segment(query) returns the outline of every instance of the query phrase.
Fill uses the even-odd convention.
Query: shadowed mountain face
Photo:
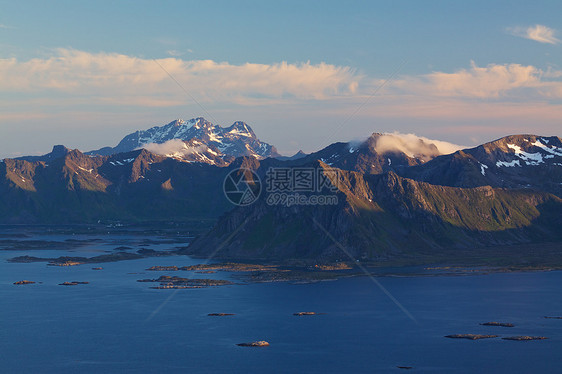
[[[210,149],[212,155],[234,158],[244,156],[253,156],[259,158],[273,157],[278,156],[276,148],[259,140],[249,125],[243,122],[236,122],[229,127],[223,128],[218,125],[214,125],[203,118],[195,118],[188,121],[178,119],[166,125],[153,127],[147,130],[139,130],[124,137],[115,148],[107,147],[86,153],[90,155],[108,155],[132,151],[146,146],[150,144],[163,144],[171,140],[185,140],[188,147],[195,149],[195,152],[204,153]],[[175,155],[179,157],[189,153],[175,147],[169,147],[169,149],[161,148],[164,155]],[[194,161],[206,162],[203,158]],[[212,158],[208,163],[212,163]]]
[[[439,154],[437,150],[433,144],[423,144],[431,151],[426,154],[421,154],[411,157],[399,150],[389,150],[384,153],[377,152],[377,143],[384,134],[374,133],[366,141],[359,143],[335,143],[319,151],[296,160],[296,163],[304,164],[314,161],[321,161],[332,167],[364,173],[373,174],[379,174],[386,171],[397,170],[408,167],[421,164]]]
[[[416,147],[424,151],[411,156],[397,149],[379,147],[378,142],[384,135],[375,133],[365,141],[357,144],[347,143],[335,143],[319,151],[296,160],[287,160],[287,165],[296,166],[308,164],[314,161],[321,161],[332,167],[367,174],[379,174],[392,171],[401,176],[438,185],[457,187],[470,187],[487,186],[509,188],[527,188],[550,192],[562,198],[562,140],[558,137],[544,137],[532,135],[517,135],[505,137],[474,148],[460,150],[451,154],[441,155],[435,146],[424,142],[420,139]]]
[[[464,249],[537,242],[560,241],[562,237],[558,228],[562,223],[562,200],[548,193],[519,190],[494,189],[490,187],[460,188],[435,185],[400,177],[393,172],[375,175],[339,170],[337,179],[332,178],[338,200],[337,205],[314,206],[271,206],[267,204],[267,195],[251,206],[237,208],[224,216],[208,234],[197,239],[185,252],[200,256],[220,246],[218,257],[275,260],[286,259],[349,260],[336,243],[326,235],[326,231],[357,259],[374,260],[412,253],[434,253],[450,249]],[[321,162],[317,167],[330,171],[326,175],[333,176],[333,169]]]
[[[71,151],[71,150],[62,145],[55,145],[50,153],[42,156],[25,156],[16,158],[17,160],[36,161],[41,161],[48,162],[60,158],[64,156]]]
[[[530,135],[515,135],[499,139],[474,148],[462,150],[452,154],[440,156],[423,165],[401,170],[401,175],[418,180],[436,184],[458,187],[470,187],[490,185],[494,187],[515,188],[529,188],[551,192],[562,198],[562,140],[557,136],[545,137]]]
[[[124,220],[181,220],[201,218],[215,218],[230,207],[222,192],[222,182],[228,170],[203,163],[182,162],[172,158],[155,155],[145,150],[140,150],[108,156],[87,156],[75,149],[61,157],[49,162],[5,159],[0,165],[0,222],[25,223],[77,223],[111,219]]]
[[[0,223],[80,223],[100,220],[165,221],[220,218],[212,231],[193,242],[186,252],[203,256],[220,247],[218,257],[277,260],[297,259],[318,260],[344,259],[340,246],[344,246],[355,258],[373,260],[424,253],[433,254],[459,250],[538,243],[560,243],[562,222],[562,143],[560,138],[529,135],[510,136],[476,147],[441,156],[433,144],[416,143],[416,153],[380,147],[381,134],[374,134],[361,144],[335,143],[317,152],[283,160],[250,156],[229,158],[208,139],[180,140],[181,155],[158,155],[145,149],[102,156],[90,156],[57,145],[49,155],[0,162]],[[321,193],[338,199],[330,204],[296,205],[272,205],[266,192],[250,206],[235,207],[228,202],[223,192],[223,183],[230,170],[241,168],[255,170],[266,186],[269,168],[296,168],[317,170],[330,182]],[[253,137],[252,131],[240,125],[223,131],[247,131],[247,137]],[[197,126],[212,128],[208,123],[196,122],[190,128]],[[309,198],[313,193],[303,192]]]

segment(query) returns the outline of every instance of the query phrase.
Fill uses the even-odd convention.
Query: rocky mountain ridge
[[[185,147],[170,146],[168,151],[165,147],[160,148],[162,154],[166,155],[170,154],[193,161],[189,156],[195,153],[204,154],[208,159],[201,158],[195,160],[202,162],[213,163],[214,157],[208,157],[209,155],[230,158],[246,156],[252,156],[260,159],[279,156],[275,147],[259,140],[249,125],[240,120],[225,128],[213,124],[201,117],[185,121],[180,118],[165,125],[153,127],[147,130],[139,130],[126,136],[114,147],[106,147],[85,153],[89,155],[107,155],[128,152],[155,144],[164,144],[173,140],[181,140],[185,142]]]
[[[463,188],[435,185],[401,177],[392,171],[376,175],[338,169],[338,180],[332,180],[337,189],[334,195],[338,197],[336,205],[295,205],[291,206],[269,205],[266,195],[250,206],[236,208],[220,218],[217,224],[209,233],[199,238],[184,252],[202,256],[208,251],[219,248],[218,257],[275,260],[286,258],[312,258],[323,261],[344,261],[349,259],[340,249],[340,245],[346,248],[354,258],[371,261],[416,253],[437,253],[447,250],[461,250],[539,242],[560,242],[562,238],[558,228],[562,223],[562,199],[546,192],[523,189],[493,188],[489,186]],[[333,178],[333,168],[322,162],[314,166],[329,171],[326,175]],[[336,242],[327,236],[326,232],[333,236]]]
[[[363,143],[335,143],[315,153],[282,159],[252,155],[225,157],[218,148],[199,139],[179,140],[190,152],[161,155],[142,149],[108,155],[89,155],[57,145],[50,154],[20,159],[6,159],[0,162],[0,223],[79,223],[103,220],[138,221],[176,221],[196,219],[217,220],[213,228],[190,245],[185,253],[203,256],[219,248],[218,257],[273,260],[300,259],[331,261],[343,259],[339,243],[359,259],[374,260],[425,253],[433,254],[482,248],[561,243],[562,211],[562,142],[560,138],[530,135],[513,135],[447,155],[437,155],[431,144],[422,144],[427,153],[409,154],[399,150],[378,151],[382,134],[374,134]],[[334,187],[316,193],[338,197],[335,204],[283,205],[269,204],[265,193],[254,203],[245,207],[234,207],[223,193],[223,184],[228,173],[239,168],[251,169],[259,175],[265,186],[269,168],[311,169],[321,172]],[[316,192],[301,192],[304,197],[311,197]]]
[[[456,187],[472,187],[489,185],[494,187],[511,188],[529,188],[547,191],[562,197],[562,138],[555,136],[548,137],[524,134],[508,136],[473,148],[461,150],[452,154],[439,156],[425,164],[402,170],[400,174],[407,177],[426,182]]]

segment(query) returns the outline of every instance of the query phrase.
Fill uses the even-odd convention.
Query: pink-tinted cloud
[[[37,58],[26,61],[19,61],[15,58],[0,60],[0,79],[3,83],[0,90],[14,92],[29,92],[47,90],[85,95],[109,96],[136,95],[145,94],[151,96],[177,94],[178,90],[170,79],[168,72],[189,92],[205,101],[228,100],[239,97],[246,98],[271,98],[288,97],[321,100],[332,96],[353,94],[357,88],[359,78],[350,67],[340,67],[323,63],[314,65],[309,63],[291,64],[284,62],[269,65],[248,63],[241,65],[233,65],[226,62],[217,62],[210,60],[185,61],[178,58],[164,58],[156,61],[112,53],[95,53],[65,49],[58,49],[55,55],[44,59]]]
[[[456,97],[461,98],[526,100],[533,99],[562,98],[561,92],[562,82],[551,79],[559,76],[560,72],[552,70],[544,71],[531,65],[511,64],[490,64],[484,67],[479,67],[472,61],[470,68],[458,70],[452,73],[442,72],[435,72],[418,77],[405,77],[394,84],[402,93],[436,97]]]
[[[363,137],[373,132],[398,130],[437,138],[444,133],[449,140],[465,144],[466,135],[473,137],[475,133],[497,135],[520,132],[556,133],[562,114],[562,72],[553,68],[543,70],[534,66],[514,63],[479,66],[473,62],[468,67],[454,71],[438,71],[420,75],[404,75],[388,82],[383,89],[372,95],[384,80],[380,77],[362,75],[350,67],[311,63],[233,64],[208,60],[184,60],[179,58],[147,59],[112,53],[94,53],[60,48],[50,56],[23,61],[14,58],[0,60],[0,91],[5,99],[0,102],[0,127],[5,147],[17,143],[16,138],[7,138],[8,132],[14,133],[26,127],[39,144],[55,129],[79,129],[72,140],[77,148],[92,149],[106,145],[106,136],[99,132],[115,128],[115,142],[128,132],[162,124],[175,118],[212,114],[221,125],[229,124],[236,120],[244,120],[256,126],[259,136],[283,149],[288,144],[313,139],[318,143],[304,150],[314,151],[330,142]],[[176,85],[167,72],[175,78],[204,108],[204,112]]]

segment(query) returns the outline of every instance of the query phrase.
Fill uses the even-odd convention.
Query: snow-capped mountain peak
[[[235,135],[247,137],[255,138],[255,135],[251,128],[245,123],[240,121],[237,121],[231,126],[225,129],[225,132],[231,135]]]
[[[151,144],[163,144],[173,139],[185,141],[197,140],[207,147],[211,152],[217,152],[219,157],[223,158],[247,156],[252,156],[260,159],[278,156],[276,148],[259,140],[249,125],[243,122],[239,121],[226,128],[213,124],[201,117],[188,120],[177,119],[163,126],[155,126],[146,130],[139,130],[124,137],[115,148],[107,147],[87,153],[91,155],[106,155],[131,151],[135,149],[146,148]],[[216,164],[214,161],[210,162],[204,162]]]
[[[562,144],[559,137],[543,137],[532,135],[518,135],[514,136],[509,136],[495,141],[488,144],[483,145],[489,155],[495,156],[492,160],[496,167],[517,167],[545,165],[553,165],[558,166],[562,160]]]

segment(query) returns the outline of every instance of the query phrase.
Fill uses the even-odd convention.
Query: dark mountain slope
[[[373,260],[414,253],[435,253],[448,249],[462,249],[527,242],[560,241],[561,237],[557,226],[561,224],[562,200],[550,194],[529,191],[496,189],[490,187],[464,188],[437,186],[400,177],[392,172],[379,175],[364,175],[356,172],[340,171],[338,181],[333,181],[337,186],[338,204],[321,206],[271,206],[267,204],[267,195],[251,206],[237,208],[223,216],[213,230],[195,241],[188,249],[188,253],[204,256],[219,248],[218,257],[276,260],[286,259],[333,260],[347,258],[319,226],[323,227],[356,258]],[[322,163],[320,167],[328,167]]]
[[[376,151],[376,143],[383,134],[375,133],[362,143],[335,143],[317,152],[312,153],[299,159],[295,160],[295,164],[304,164],[316,161],[321,161],[330,166],[341,169],[371,174],[378,174],[392,170],[400,170],[403,168],[421,164],[426,160],[433,157],[429,155],[419,155],[419,157],[410,157],[403,152],[399,151],[392,151],[381,153]],[[437,148],[433,151],[437,154]],[[431,144],[426,146],[430,148]]]
[[[155,155],[145,150],[140,150],[116,155],[91,157],[73,149],[65,155],[48,163],[42,161],[6,160],[0,163],[0,222],[80,223],[101,220],[181,220],[203,218],[215,218],[231,207],[222,191],[222,181],[229,170],[205,164],[184,162],[171,158]]]
[[[400,174],[410,178],[435,184],[460,187],[471,187],[488,185],[496,187],[515,188],[530,188],[547,191],[562,197],[562,140],[558,137],[544,137],[532,135],[515,135],[502,138],[497,140],[474,148],[462,150],[449,155],[440,156],[425,164],[401,170]]]
[[[50,153],[40,156],[25,156],[16,158],[17,160],[34,161],[41,161],[48,162],[64,156],[71,150],[62,145],[55,145]]]
[[[216,162],[227,167],[218,167],[205,162],[196,162],[201,157],[214,157],[212,145],[192,159],[160,156],[143,149],[104,156],[88,156],[76,150],[57,148],[51,154],[28,160],[5,160],[0,163],[0,223],[80,223],[100,220],[165,221],[221,218],[211,231],[196,240],[187,252],[205,256],[220,247],[219,257],[277,260],[297,259],[316,260],[346,259],[336,244],[326,234],[326,230],[357,258],[374,260],[398,257],[464,252],[491,247],[562,242],[562,208],[560,196],[562,161],[562,144],[559,138],[528,135],[512,136],[449,155],[434,157],[437,151],[432,144],[418,144],[423,151],[412,156],[397,150],[376,151],[381,134],[375,134],[362,144],[335,143],[318,152],[296,159],[284,161],[273,158],[259,159],[247,156],[227,160],[217,152]],[[327,186],[320,192],[299,192],[307,198],[318,195],[337,199],[311,205],[275,205],[268,190],[252,205],[233,209],[223,193],[224,177],[233,169],[244,168],[256,171],[266,188],[269,168],[287,168],[302,167],[320,171],[322,176],[330,180],[333,190]],[[251,136],[250,130],[236,127],[234,132],[246,131]],[[194,138],[188,141],[190,146],[197,147]]]

